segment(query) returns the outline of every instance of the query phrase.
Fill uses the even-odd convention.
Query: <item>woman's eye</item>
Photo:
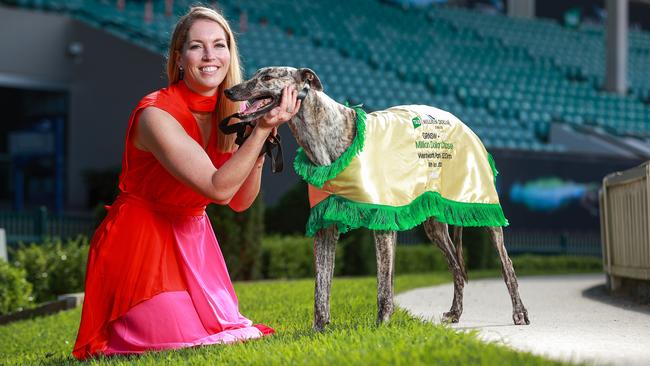
[[[223,43],[219,43],[214,45],[216,46],[214,47],[219,48],[224,48],[227,46]]]
[[[194,50],[192,49],[196,49],[200,48],[200,46],[195,44],[196,45],[192,45],[191,44],[190,49]]]

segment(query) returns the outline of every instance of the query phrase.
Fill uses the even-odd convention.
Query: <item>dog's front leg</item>
[[[335,250],[339,235],[338,230],[334,224],[328,228],[319,230],[315,235],[314,246],[316,280],[315,287],[314,320],[313,328],[317,331],[322,331],[330,319],[330,292],[334,268],[335,254]]]
[[[394,310],[393,297],[394,267],[395,253],[396,235],[396,231],[374,231],[374,237],[376,249],[377,269],[377,291],[378,313],[376,323],[378,325],[389,321]]]

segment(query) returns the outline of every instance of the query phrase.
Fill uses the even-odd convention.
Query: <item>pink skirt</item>
[[[175,349],[203,345],[228,343],[257,338],[274,333],[273,329],[260,325],[253,325],[251,321],[239,313],[238,302],[221,252],[207,215],[183,217],[172,221],[181,272],[187,282],[187,290],[164,292],[138,304],[121,317],[109,324],[109,340],[103,355],[136,354],[154,350]]]

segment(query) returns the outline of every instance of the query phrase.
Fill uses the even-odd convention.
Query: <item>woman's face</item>
[[[214,94],[226,75],[230,64],[230,53],[228,46],[226,34],[224,30],[218,23],[208,20],[200,19],[195,21],[189,29],[187,39],[180,52],[177,56],[176,63],[184,68],[184,80],[188,87],[195,92],[204,95],[210,96]]]

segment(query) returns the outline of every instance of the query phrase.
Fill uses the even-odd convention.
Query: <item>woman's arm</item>
[[[228,204],[235,212],[242,212],[250,207],[258,195],[260,189],[263,166],[265,158],[263,154],[258,159],[249,175],[233,198]]]
[[[297,92],[292,88],[284,90],[281,104],[261,118],[246,141],[220,169],[215,168],[208,156],[199,144],[187,134],[180,124],[169,113],[154,107],[149,107],[143,110],[139,118],[134,139],[134,144],[143,150],[150,151],[165,168],[175,177],[206,197],[216,202],[223,204],[229,203],[247,180],[258,159],[262,146],[273,129],[291,118],[301,103],[296,101]],[[287,107],[293,103],[293,113],[287,113]],[[255,191],[259,192],[259,182]]]
[[[258,195],[260,191],[262,171],[265,158],[263,153],[259,158],[245,182],[243,183],[238,192],[234,195],[232,200],[228,204],[232,209],[238,212],[242,212],[250,207]],[[274,137],[277,133],[277,127],[273,129],[272,134]]]

